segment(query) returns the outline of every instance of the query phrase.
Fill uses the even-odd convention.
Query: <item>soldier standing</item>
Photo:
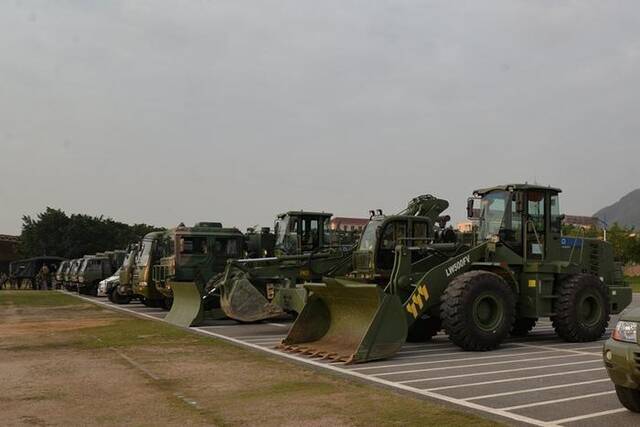
[[[44,263],[39,273],[40,277],[40,289],[43,290],[48,290],[48,285],[50,272],[48,266]]]

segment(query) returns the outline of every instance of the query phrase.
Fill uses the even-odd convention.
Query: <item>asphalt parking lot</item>
[[[548,426],[640,426],[640,414],[634,414],[624,409],[618,401],[612,384],[608,378],[602,362],[601,353],[603,340],[589,343],[566,343],[556,337],[549,321],[541,320],[529,337],[509,340],[498,350],[481,353],[464,352],[449,342],[446,335],[438,335],[430,342],[422,344],[406,344],[396,356],[388,360],[356,365],[347,365],[303,357],[274,350],[274,346],[284,338],[290,324],[286,322],[268,322],[257,324],[240,324],[230,320],[210,322],[204,326],[191,328],[195,331],[319,367],[459,406],[490,414],[509,424]],[[94,302],[137,315],[162,320],[167,312],[157,308],[149,308],[137,303],[121,306],[114,305],[105,299],[81,296]],[[634,295],[633,305],[640,305],[640,295]],[[616,318],[612,318],[610,328],[615,324]]]

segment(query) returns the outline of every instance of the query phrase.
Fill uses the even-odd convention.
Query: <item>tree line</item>
[[[20,238],[19,251],[20,256],[24,258],[40,256],[57,256],[71,259],[94,253],[117,249],[124,249],[129,244],[137,241],[146,234],[161,229],[147,224],[138,224],[130,225],[101,216],[97,217],[83,214],[75,214],[67,215],[63,210],[47,207],[45,211],[38,214],[35,218],[27,215],[22,217],[22,229]]]

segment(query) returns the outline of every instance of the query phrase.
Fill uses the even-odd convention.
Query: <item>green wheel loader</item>
[[[167,233],[161,243],[163,250],[163,256],[153,268],[153,279],[159,292],[163,294],[165,298],[173,301],[170,312],[164,319],[173,324],[184,326],[188,326],[195,321],[201,320],[203,314],[201,300],[205,285],[216,275],[224,271],[228,260],[240,258],[245,251],[245,237],[241,231],[236,228],[223,228],[221,223],[207,222],[196,223],[193,228],[181,225]]]
[[[383,287],[347,279],[328,279],[323,283],[306,285],[311,294],[305,307],[280,347],[285,350],[352,363],[386,358],[394,355],[407,339],[410,331],[427,339],[442,328],[453,342],[465,350],[482,351],[496,349],[510,334],[519,335],[527,333],[539,318],[549,316],[558,335],[569,342],[595,341],[604,334],[610,314],[622,311],[631,302],[631,288],[623,282],[619,264],[615,264],[611,244],[597,239],[563,236],[561,230],[562,216],[559,209],[559,189],[525,184],[513,184],[477,190],[469,201],[467,214],[478,222],[475,238],[470,247],[457,243],[435,243],[417,246],[408,242],[396,246],[391,280]],[[478,217],[474,206],[476,200],[481,204]]]
[[[175,303],[185,315],[180,317],[180,325],[198,325],[205,317],[218,317],[221,311],[225,316],[243,322],[254,322],[301,311],[306,299],[306,290],[302,289],[301,283],[334,273],[350,263],[351,247],[339,246],[333,247],[328,223],[332,215],[328,213],[297,211],[290,211],[278,216],[275,225],[275,242],[265,239],[264,230],[262,236],[250,233],[245,236],[248,252],[253,254],[254,258],[229,259],[222,274],[212,277],[203,288],[191,285],[187,295],[186,285],[184,298],[176,298]]]
[[[343,276],[349,273],[352,278],[369,278],[375,281],[383,281],[389,278],[393,262],[393,242],[401,236],[421,242],[433,235],[434,224],[440,213],[449,205],[446,201],[429,196],[421,196],[411,201],[408,207],[390,220],[379,211],[377,215],[372,210],[369,224],[356,247],[353,241],[344,241],[345,235],[336,236],[331,234],[328,225],[331,214],[292,211],[279,216],[276,225],[276,257],[259,260],[240,260],[230,262],[223,278],[214,285],[220,296],[221,306],[228,317],[244,322],[249,322],[282,316],[288,313],[296,315],[302,311],[307,299],[307,292],[302,283],[319,280],[323,277]],[[385,232],[383,240],[386,246],[378,252],[375,264],[369,246],[381,230],[383,224]],[[305,247],[304,242],[310,239],[318,242]],[[312,230],[310,237],[304,230]],[[334,244],[334,237],[341,243]],[[315,223],[322,225],[316,229]]]

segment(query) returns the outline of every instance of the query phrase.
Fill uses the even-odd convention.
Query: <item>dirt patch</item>
[[[114,319],[76,319],[74,320],[47,320],[20,322],[19,321],[7,322],[0,324],[0,338],[14,336],[29,334],[45,334],[53,332],[63,332],[108,325],[114,323]]]

